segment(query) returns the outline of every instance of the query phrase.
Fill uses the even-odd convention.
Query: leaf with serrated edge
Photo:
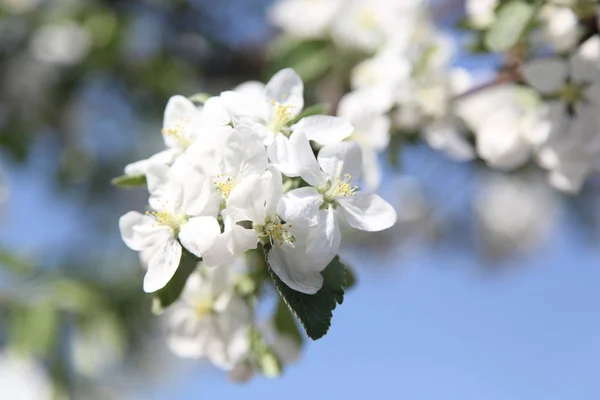
[[[323,286],[315,295],[310,295],[295,291],[284,284],[269,267],[269,273],[282,299],[292,312],[300,321],[309,337],[314,340],[321,338],[326,334],[330,326],[333,311],[337,304],[342,304],[346,282],[346,270],[344,264],[340,261],[337,255],[332,262],[320,273],[323,275]]]

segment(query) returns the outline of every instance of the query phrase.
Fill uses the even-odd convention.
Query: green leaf
[[[207,102],[206,101],[212,97],[214,97],[212,95],[205,93],[197,93],[187,98],[189,99],[189,100],[195,103],[203,104]]]
[[[332,262],[321,272],[323,279],[323,286],[315,295],[310,295],[295,291],[284,284],[269,267],[270,274],[279,293],[285,303],[300,321],[306,331],[307,335],[314,340],[321,338],[326,334],[330,326],[333,311],[337,304],[342,304],[344,295],[344,288],[346,285],[346,276],[344,264],[340,262],[339,258],[337,255]]]
[[[496,19],[486,33],[485,40],[486,45],[491,51],[500,52],[508,50],[516,44],[522,36],[536,13],[537,7],[524,1],[516,0],[512,0],[500,6],[496,14]]]
[[[329,105],[325,103],[318,103],[304,109],[304,110],[289,123],[290,126],[300,121],[302,118],[315,115],[327,114],[329,109]]]
[[[183,248],[183,250],[180,262],[176,272],[166,286],[154,293],[155,296],[152,309],[153,313],[158,314],[162,313],[165,309],[173,303],[179,298],[189,276],[195,269],[199,259]]]
[[[9,337],[9,342],[17,351],[36,356],[42,356],[48,353],[55,343],[58,336],[59,322],[59,316],[57,311],[51,304],[45,303],[40,303],[29,306],[16,308],[12,310]]]
[[[356,279],[355,275],[351,269],[346,265],[345,267],[346,279],[345,289],[349,289],[353,288],[356,284]]]
[[[118,187],[125,188],[134,188],[141,187],[146,185],[146,175],[138,175],[132,176],[126,175],[122,175],[111,180],[112,184]]]
[[[283,336],[287,336],[292,339],[300,346],[301,346],[303,342],[303,338],[298,328],[297,323],[285,302],[280,297],[277,307],[273,320],[274,325],[279,334]]]

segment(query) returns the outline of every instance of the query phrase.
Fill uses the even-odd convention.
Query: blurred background
[[[335,312],[332,328],[324,339],[307,344],[300,360],[276,380],[258,378],[246,384],[229,383],[225,374],[202,362],[178,360],[166,349],[161,321],[150,313],[151,299],[141,291],[142,273],[136,254],[125,247],[118,232],[118,217],[131,209],[143,209],[147,199],[145,190],[120,190],[109,183],[127,164],[161,150],[162,111],[171,94],[218,93],[249,80],[266,80],[281,67],[293,67],[305,78],[307,103],[327,102],[332,112],[350,84],[345,66],[353,66],[355,54],[332,54],[316,40],[289,50],[268,17],[273,0],[0,0],[0,346],[0,399],[169,399],[282,397],[288,399],[322,398],[493,399],[600,399],[600,246],[600,182],[592,177],[577,195],[564,195],[548,185],[540,168],[529,164],[507,173],[493,170],[477,159],[459,163],[413,134],[392,141],[379,158],[382,164],[381,195],[397,208],[400,223],[388,231],[346,242],[341,255],[358,272],[358,284]],[[429,4],[432,25],[459,48],[472,38],[456,27],[466,14],[461,0],[438,0]],[[498,56],[472,53],[456,48],[448,61],[468,71],[476,82],[483,82],[497,72]]]

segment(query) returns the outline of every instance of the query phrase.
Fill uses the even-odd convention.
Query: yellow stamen
[[[165,136],[170,136],[176,139],[179,144],[181,148],[187,148],[191,143],[190,139],[186,133],[187,127],[189,123],[189,119],[182,118],[179,122],[173,125],[163,128],[160,132]]]
[[[213,181],[217,189],[217,193],[224,199],[227,199],[232,191],[236,184],[235,180],[231,176],[223,174],[219,174]]]
[[[146,211],[146,215],[147,215],[155,219],[155,220],[158,225],[167,226],[174,230],[178,230],[183,223],[187,222],[187,217],[184,215],[175,215],[165,212],[150,211]]]
[[[199,318],[203,318],[211,314],[213,310],[213,303],[212,299],[208,298],[206,298],[199,301],[194,305],[194,309],[197,317]]]
[[[274,243],[278,243],[279,245],[283,245],[283,243],[289,243],[293,244],[296,240],[293,234],[288,230],[293,226],[290,224],[283,224],[278,216],[273,217],[267,216],[265,220],[265,225],[256,225],[254,228],[261,236],[267,239],[272,246]]]
[[[356,191],[360,188],[357,186],[350,186],[351,178],[352,178],[350,174],[345,174],[343,181],[340,177],[336,177],[336,183],[329,188],[324,195],[325,199],[329,201],[332,201],[339,197],[356,196]]]
[[[272,99],[272,104],[275,108],[271,122],[269,124],[269,128],[274,132],[280,132],[282,128],[294,118],[293,114],[289,110],[296,107],[292,105],[283,105]]]

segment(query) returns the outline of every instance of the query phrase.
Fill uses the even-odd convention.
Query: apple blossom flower
[[[224,265],[213,268],[205,268],[201,263],[197,270],[192,273],[187,280],[181,296],[168,312],[167,316],[169,329],[167,342],[170,348],[176,355],[186,358],[205,358],[218,367],[225,370],[232,370],[237,363],[248,353],[250,346],[248,330],[252,322],[251,309],[244,299],[235,291],[236,275],[234,265]]]
[[[205,176],[198,171],[185,165],[185,159],[180,160],[170,168],[154,164],[147,172],[149,189],[152,195],[149,200],[150,206],[153,210],[143,214],[133,211],[122,216],[118,222],[123,240],[130,249],[150,254],[143,287],[145,292],[154,292],[165,286],[176,272],[182,255],[182,244],[199,258],[210,249],[221,232],[216,218],[218,207],[218,198],[212,191]],[[177,179],[173,175],[185,174],[185,180]]]

